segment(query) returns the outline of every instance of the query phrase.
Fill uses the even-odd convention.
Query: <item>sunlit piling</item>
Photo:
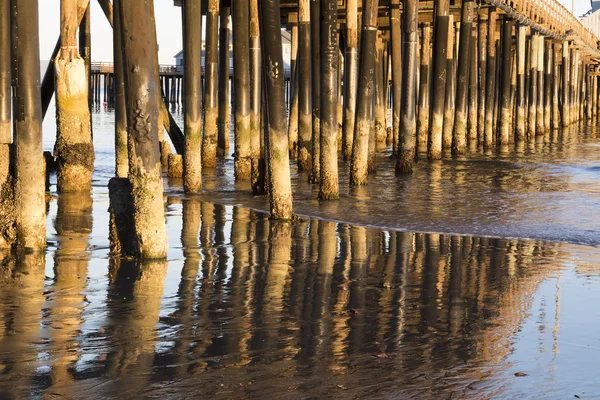
[[[89,1],[61,0],[61,48],[54,62],[56,77],[56,111],[57,137],[54,152],[57,164],[58,191],[70,192],[90,190],[94,161],[94,153],[91,132],[91,121],[89,105],[87,69],[85,61],[80,55],[77,44],[78,8],[84,9],[80,14],[84,14]]]
[[[185,143],[183,184],[186,192],[199,192],[201,188],[202,176],[202,108],[201,95],[202,91],[201,68],[202,17],[200,0],[184,0],[182,9],[183,25],[184,63],[184,121]]]

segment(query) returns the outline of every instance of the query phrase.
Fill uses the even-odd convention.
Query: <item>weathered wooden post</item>
[[[483,145],[485,133],[485,121],[486,95],[487,75],[486,71],[487,65],[487,49],[488,29],[488,25],[483,18],[486,10],[480,10],[478,17],[478,64],[479,80],[478,129],[478,135],[479,145]]]
[[[352,153],[354,129],[357,91],[358,55],[358,17],[357,8],[358,0],[348,0],[346,6],[346,44],[345,55],[344,78],[344,92],[343,129],[342,143],[344,159],[350,160]],[[393,19],[394,12],[399,13],[399,10],[392,9],[391,14]],[[392,25],[392,31],[395,26]]]
[[[113,27],[113,52],[115,85],[115,148],[116,176],[120,178],[125,178],[128,176],[127,127],[127,118],[125,100],[123,61],[121,47],[121,23],[118,3],[123,0],[113,0],[113,10],[114,14]]]
[[[311,81],[311,68],[310,11],[309,0],[299,0],[299,38],[297,68],[298,70],[298,93],[299,109],[298,122],[299,126],[298,159],[298,169],[301,171],[309,171],[312,167],[312,104]]]
[[[470,46],[472,41],[473,14],[474,4],[472,0],[465,0],[462,4],[459,45],[457,86],[456,103],[452,149],[454,154],[459,154],[464,153],[466,147],[467,127],[468,116],[467,113],[468,107],[469,71],[471,52]]]
[[[202,173],[201,151],[202,147],[202,112],[201,95],[202,91],[201,68],[202,17],[200,0],[183,0],[182,15],[183,34],[184,76],[185,83],[184,94],[184,119],[185,151],[183,156],[184,164],[183,182],[185,191],[189,193],[201,191]]]
[[[431,159],[440,159],[442,155],[442,136],[446,86],[447,74],[447,52],[452,50],[448,48],[448,38],[450,31],[449,0],[435,0],[435,7],[436,12],[435,16],[433,50],[433,92],[429,136],[428,157]]]
[[[543,122],[544,132],[550,132],[551,120],[552,87],[552,62],[553,56],[552,54],[553,50],[551,38],[545,42],[544,61],[544,87]]]
[[[57,172],[58,190],[64,192],[91,190],[91,178],[94,161],[94,153],[91,135],[91,120],[89,108],[87,70],[84,59],[80,57],[77,44],[78,8],[86,9],[90,0],[61,0],[61,49],[54,61],[56,77],[56,104],[57,138],[54,153],[57,163]]]
[[[339,198],[337,145],[338,123],[337,113],[338,95],[338,70],[339,66],[338,49],[337,11],[337,0],[320,0],[320,59],[321,63],[320,70],[321,103],[320,108],[320,162],[319,199],[324,200],[332,200]]]
[[[398,153],[396,168],[396,173],[411,173],[413,168],[413,163],[415,158],[416,136],[416,75],[417,71],[418,25],[418,0],[405,0],[404,3],[402,28],[403,36],[402,74],[404,78],[402,88],[400,116],[400,131]]]
[[[402,80],[402,59],[401,55],[402,49],[402,36],[400,18],[401,18],[400,7],[400,0],[391,0],[390,5],[390,28],[391,50],[391,60],[392,66],[391,70],[392,80],[392,150],[394,154],[398,151],[400,130],[400,119]]]
[[[320,86],[321,82],[320,73],[320,0],[311,0],[310,5],[311,48],[311,68],[312,74],[311,78],[312,88],[312,108],[313,112],[312,125],[312,172],[309,180],[316,183],[320,177],[320,122],[321,90]]]
[[[259,184],[264,181],[264,177],[260,174],[264,174],[263,157],[264,149],[261,153],[261,138],[263,130],[261,129],[262,95],[262,79],[263,73],[262,68],[258,4],[258,0],[250,0],[250,47],[249,51],[250,71],[250,130],[251,180],[251,185],[252,191],[256,194],[261,194],[264,190],[264,185]]]
[[[497,12],[494,6],[488,9],[487,32],[487,55],[486,78],[485,119],[484,142],[484,149],[488,150],[492,148],[494,136],[493,131],[494,100],[496,84],[496,30]]]
[[[430,87],[429,86],[430,75],[431,45],[431,27],[429,23],[423,23],[421,26],[421,45],[420,68],[419,93],[419,101],[417,125],[417,141],[419,148],[427,149],[429,126],[430,105],[429,100]]]
[[[560,97],[559,83],[561,79],[560,78],[560,69],[561,47],[561,43],[553,43],[552,50],[553,62],[552,60],[553,68],[552,91],[552,111],[551,126],[553,130],[558,129],[561,125],[560,111],[559,107]]]
[[[297,23],[291,23],[291,45],[290,68],[291,76],[290,81],[291,101],[289,115],[288,134],[288,138],[290,154],[291,159],[297,159],[298,133],[298,91],[297,66],[296,68],[297,60],[298,38],[298,27]]]
[[[538,52],[537,59],[537,94],[536,117],[536,135],[543,135],[544,131],[544,51],[545,41],[543,35],[538,35],[538,41],[537,48]]]
[[[502,76],[500,126],[499,145],[502,147],[508,146],[510,137],[510,130],[513,118],[511,103],[511,90],[513,57],[512,52],[512,38],[513,34],[514,20],[505,18],[504,22],[502,36]]]
[[[373,101],[374,71],[376,66],[375,57],[377,34],[377,24],[378,0],[364,0],[363,7],[360,58],[356,112],[355,128],[353,144],[353,148],[350,172],[350,185],[363,185],[367,183],[368,167],[367,163],[369,148],[369,137],[371,126],[371,122],[369,118],[369,113]]]
[[[448,42],[446,56],[446,85],[444,105],[442,136],[442,150],[450,150],[452,146],[452,139],[454,127],[455,96],[456,80],[456,66],[454,57],[455,39],[455,30],[454,19],[452,15],[449,16],[449,30],[447,40]]]
[[[478,46],[477,27],[473,26],[471,35],[470,54],[469,61],[470,65],[469,70],[469,83],[468,106],[468,143],[470,149],[476,149],[477,147],[478,105],[478,93],[479,95],[478,86],[479,82],[478,73]]]
[[[12,136],[11,119],[12,115],[11,104],[11,45],[10,41],[11,25],[11,6],[10,1],[5,1],[0,3],[0,197],[4,192],[5,184],[10,184],[10,145],[12,141]]]
[[[165,221],[163,206],[163,192],[158,133],[158,89],[154,75],[154,65],[156,61],[157,53],[153,51],[155,44],[152,21],[153,0],[141,0],[135,2],[125,1],[119,2],[122,33],[123,60],[126,94],[126,102],[129,132],[128,148],[129,160],[129,180],[131,184],[133,201],[135,209],[133,217],[137,244],[137,252],[143,258],[165,258],[167,249]]]
[[[204,81],[204,110],[202,142],[202,167],[215,168],[216,164],[218,132],[218,72],[218,30],[220,5],[218,0],[209,0],[206,15],[205,52]]]
[[[516,141],[523,141],[525,138],[526,131],[525,120],[526,105],[525,86],[525,68],[526,34],[527,26],[519,24],[517,28],[517,83],[516,106],[517,111],[516,130]]]
[[[566,127],[571,123],[570,116],[570,77],[569,42],[564,40],[562,51],[562,117],[562,126]]]
[[[230,147],[229,140],[230,106],[229,85],[230,63],[229,37],[230,33],[229,24],[230,7],[225,5],[223,0],[222,1],[219,17],[219,67],[218,78],[218,142],[217,155],[224,156]]]
[[[249,180],[251,173],[251,149],[250,126],[250,84],[249,61],[249,0],[232,0],[231,9],[233,24],[233,65],[235,125],[234,129],[235,137],[235,149],[234,172],[235,180]]]
[[[538,73],[538,57],[539,53],[538,48],[539,41],[538,40],[539,34],[536,32],[531,35],[530,43],[531,43],[530,49],[531,53],[530,78],[529,105],[528,116],[528,135],[530,140],[534,138],[536,133],[537,102],[537,98],[538,92],[537,87],[538,81],[537,77]]]
[[[280,21],[280,7],[279,0],[261,0],[259,4],[261,31],[263,35],[263,64],[265,71],[265,85],[267,105],[268,125],[268,171],[270,207],[271,218],[286,220],[293,218],[293,211],[288,143],[286,124],[284,93],[284,75]]]
[[[372,147],[374,151],[377,148],[384,148],[386,140],[386,103],[383,99],[383,94],[385,91],[383,74],[384,76],[384,65],[387,60],[384,56],[384,47],[385,47],[381,32],[379,33],[377,42],[376,59],[375,84],[374,113],[376,147]],[[372,165],[375,167],[375,163],[373,159]],[[376,155],[373,150],[373,155]]]
[[[40,94],[40,73],[38,19],[38,7],[37,0],[11,0],[12,42],[11,46],[13,98],[14,111],[13,115],[16,159],[14,182],[14,197],[16,201],[16,222],[17,244],[19,248],[38,250],[44,249],[46,244],[44,164],[42,146],[42,111]],[[85,101],[87,108],[87,97]]]

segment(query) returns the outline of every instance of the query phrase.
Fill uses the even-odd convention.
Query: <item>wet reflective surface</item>
[[[522,240],[510,240],[387,231],[320,220],[302,220],[293,224],[270,221],[263,214],[241,208],[168,197],[166,204],[170,249],[168,261],[142,263],[109,258],[105,236],[97,235],[107,227],[106,199],[97,195],[63,195],[51,203],[49,224],[50,248],[46,257],[37,254],[3,258],[0,281],[0,398],[114,398],[214,396],[218,398],[309,397],[365,397],[468,398],[524,396],[556,398],[599,393],[599,316],[600,253],[596,248]]]
[[[45,254],[0,255],[0,399],[43,398],[415,398],[598,398],[600,394],[600,307],[600,240],[598,208],[600,144],[592,128],[572,129],[517,153],[495,156],[492,161],[477,155],[435,163],[420,163],[411,177],[394,178],[390,161],[380,154],[380,169],[367,188],[349,189],[342,183],[342,201],[319,203],[303,175],[294,174],[296,208],[300,214],[318,216],[289,224],[270,221],[264,213],[266,198],[249,196],[244,185],[232,183],[232,159],[224,159],[215,171],[205,171],[205,193],[190,199],[183,196],[177,182],[167,182],[165,201],[169,250],[167,261],[141,263],[108,256],[108,180],[113,174],[112,113],[103,111],[94,115],[94,134],[97,158],[93,193],[53,195],[48,212],[48,250]],[[456,232],[467,235],[413,233],[401,230]],[[52,137],[46,137],[46,148],[52,147]]]

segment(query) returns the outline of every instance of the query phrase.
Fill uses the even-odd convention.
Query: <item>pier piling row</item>
[[[397,175],[412,172],[417,158],[435,160],[470,153],[506,153],[556,129],[595,121],[599,113],[600,41],[556,0],[173,0],[182,11],[183,66],[158,65],[154,1],[97,0],[113,29],[114,63],[93,62],[90,58],[90,0],[61,0],[61,33],[42,81],[39,69],[39,41],[37,0],[9,0],[0,5],[0,187],[2,205],[0,213],[0,246],[42,250],[45,246],[44,168],[41,123],[52,98],[56,94],[57,139],[53,154],[59,192],[90,191],[94,164],[90,113],[99,106],[115,109],[115,171],[119,196],[129,196],[133,214],[131,230],[134,244],[127,250],[145,258],[162,258],[166,253],[161,177],[172,149],[183,156],[183,187],[188,194],[202,191],[202,174],[210,174],[229,151],[230,118],[233,122],[233,176],[255,194],[268,194],[272,218],[289,219],[293,217],[290,161],[307,180],[318,187],[318,199],[325,201],[339,198],[340,164],[345,159],[350,185],[364,185],[377,169],[376,153],[390,145]],[[183,133],[171,113],[180,106],[184,116]],[[290,32],[290,47],[282,46],[283,29]],[[290,52],[290,65],[284,64],[283,52]]]

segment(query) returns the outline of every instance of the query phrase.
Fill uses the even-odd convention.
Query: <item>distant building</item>
[[[291,68],[291,33],[286,30],[281,30],[283,56],[284,68],[285,71],[289,71]],[[184,59],[183,49],[174,56],[176,61],[176,65],[178,69],[183,70],[183,57]],[[230,68],[233,68],[233,55],[232,36],[230,32],[229,44],[230,56],[230,60],[229,62]],[[204,66],[205,64],[205,42],[203,39],[201,50],[201,65]]]

